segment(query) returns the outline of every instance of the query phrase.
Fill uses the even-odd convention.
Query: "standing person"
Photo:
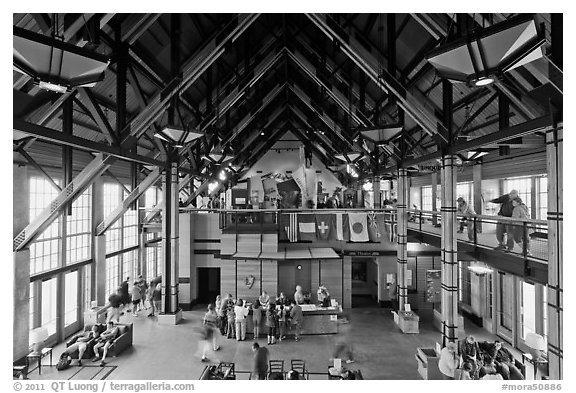
[[[473,371],[471,363],[464,363],[462,367],[462,369],[459,380],[472,380],[473,378],[472,371]]]
[[[397,310],[399,309],[399,305],[397,293],[397,286],[395,281],[394,281],[386,283],[386,287],[391,305],[391,310]]]
[[[141,292],[141,288],[139,285],[138,281],[134,281],[134,283],[131,289],[131,293],[132,303],[133,306],[132,313],[133,316],[138,316],[138,309],[140,306],[141,299],[142,295]]]
[[[457,212],[464,215],[460,224],[460,229],[457,231],[462,234],[465,223],[467,227],[467,232],[469,241],[474,241],[474,237],[475,227],[472,217],[476,214],[473,208],[469,205],[467,203],[461,196],[457,200],[458,205]]]
[[[253,330],[253,341],[257,341],[259,337],[260,326],[262,317],[262,309],[263,309],[258,299],[257,299],[252,306]]]
[[[121,301],[124,306],[129,306],[130,302],[129,285],[129,277],[126,277],[126,280],[123,281],[120,286],[120,291]],[[132,310],[128,309],[127,308],[126,312],[130,312]]]
[[[496,225],[496,235],[499,245],[494,249],[497,250],[513,249],[514,244],[513,233],[513,226],[507,223],[498,222]],[[512,199],[518,197],[518,191],[513,189],[510,192],[499,197],[488,201],[493,203],[502,204],[497,215],[505,217],[512,217],[514,207],[512,204]],[[505,233],[506,235],[506,243],[505,245],[504,238]]]
[[[291,303],[292,307],[290,313],[291,322],[294,329],[295,339],[295,341],[299,341],[300,337],[300,331],[303,319],[303,316],[302,309],[299,304],[298,305],[294,299]]]
[[[109,310],[108,308],[106,322],[111,322],[114,318],[118,324],[121,312],[120,308],[121,304],[121,295],[118,293],[114,294],[111,294],[108,299],[109,305]]]
[[[153,313],[155,312],[158,314],[162,313],[161,312],[161,303],[162,299],[161,290],[161,283],[157,283],[155,287],[152,295],[153,307]]]
[[[261,305],[265,308],[267,307],[270,302],[270,298],[266,291],[264,289],[258,299]]]
[[[338,319],[338,333],[336,337],[336,342],[334,351],[333,358],[340,358],[340,354],[344,351],[347,356],[346,364],[349,364],[354,362],[353,350],[351,342],[351,337],[350,333],[351,329],[350,319],[348,316],[344,316]]]
[[[294,294],[294,299],[297,304],[304,304],[304,295],[302,291],[302,287],[300,285],[296,285],[296,290]]]
[[[212,346],[214,351],[219,350],[218,342],[218,338],[217,336],[218,332],[217,328],[218,318],[217,314],[215,310],[215,304],[209,304],[206,313],[204,317],[203,324],[206,329],[206,337],[208,342],[212,339]]]
[[[459,358],[457,354],[457,344],[454,342],[448,342],[448,344],[441,350],[439,362],[438,364],[439,370],[443,375],[444,379],[453,380],[455,376],[455,371],[459,364]]]
[[[216,301],[217,305],[216,306],[216,310],[218,315],[220,332],[222,336],[226,335],[227,321],[226,315],[227,307],[227,303],[228,303],[226,298],[220,300],[220,304],[218,306],[218,300]]]
[[[522,221],[518,221],[513,227],[513,238],[515,242],[519,244],[522,252],[524,248],[522,243],[525,243],[527,255],[531,255],[530,250],[530,242],[529,238],[528,233],[524,233],[524,226]],[[513,208],[512,218],[524,220],[530,218],[529,211],[526,205],[525,205],[520,197],[517,197],[512,200]],[[508,248],[508,252],[513,252],[514,242],[513,244],[512,248]]]
[[[286,323],[287,319],[286,314],[286,309],[283,305],[279,305],[279,310],[277,311],[278,325],[279,330],[278,334],[279,338],[279,342],[286,338],[285,334],[286,332]]]
[[[141,297],[141,302],[139,306],[139,312],[143,309],[149,309],[146,305],[146,301],[148,300],[146,297],[148,286],[141,273],[138,277],[138,285],[140,289]]]
[[[268,370],[269,357],[269,353],[268,349],[264,347],[260,347],[258,343],[254,342],[252,346],[252,350],[254,354],[253,369],[253,374],[257,380],[265,380]]]
[[[151,311],[148,315],[148,317],[150,317],[154,316],[155,309],[153,299],[153,295],[155,290],[155,286],[152,281],[151,281],[146,291],[146,298],[151,309]]]
[[[289,305],[288,299],[285,296],[284,292],[280,292],[280,295],[276,298],[276,302],[274,302],[278,305],[286,306]]]
[[[228,339],[232,338],[232,340],[235,336],[235,317],[234,304],[232,300],[230,299],[227,303],[227,309],[226,313],[227,317],[227,332],[226,334]]]
[[[248,310],[245,306],[246,302],[241,299],[238,299],[234,308],[235,319],[236,331],[236,337],[237,341],[244,341],[246,333],[246,318],[248,314]]]
[[[276,337],[277,315],[275,311],[275,306],[272,302],[268,306],[266,313],[266,319],[265,324],[268,329],[268,345],[272,345],[275,344]]]

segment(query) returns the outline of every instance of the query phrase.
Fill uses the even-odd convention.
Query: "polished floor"
[[[199,337],[196,330],[204,313],[204,307],[199,306],[192,311],[184,312],[184,320],[177,326],[159,326],[156,319],[146,317],[142,311],[138,317],[127,315],[120,317],[123,323],[134,322],[134,345],[117,357],[109,359],[108,366],[116,367],[106,375],[106,379],[119,380],[191,380],[198,379],[207,363],[201,363],[198,348]],[[433,348],[442,335],[425,319],[420,325],[420,334],[403,334],[393,322],[393,317],[389,309],[365,306],[348,310],[351,317],[351,341],[356,362],[349,367],[361,370],[365,379],[378,380],[420,380],[414,355],[417,347]],[[322,336],[306,336],[299,342],[289,339],[268,347],[272,359],[283,359],[288,366],[291,359],[305,359],[308,369],[312,374],[310,379],[327,379],[326,373],[334,348],[336,335]],[[221,361],[235,362],[236,370],[247,372],[238,374],[238,379],[248,379],[252,361],[252,336],[247,336],[246,342],[223,338],[220,343],[221,348],[218,352],[209,351],[208,356],[212,364]],[[38,375],[38,370],[31,371],[29,379],[77,379],[78,367],[74,365],[67,370],[58,372],[54,367],[42,366],[42,375]],[[496,338],[467,320],[465,326],[466,333],[475,335],[478,340],[492,340]],[[53,349],[55,362],[64,346],[60,344]],[[261,345],[266,345],[266,337],[258,339]],[[91,366],[97,364],[84,360],[84,365]],[[49,359],[44,359],[43,365],[48,365]]]

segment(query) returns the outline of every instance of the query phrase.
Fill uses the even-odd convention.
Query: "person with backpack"
[[[266,319],[265,324],[268,328],[268,345],[272,345],[275,344],[276,340],[277,317],[275,310],[275,304],[270,303],[266,312]]]

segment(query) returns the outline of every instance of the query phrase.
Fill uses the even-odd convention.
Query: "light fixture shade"
[[[478,159],[488,154],[489,154],[489,152],[480,150],[475,150],[467,152],[467,158],[470,159]]]
[[[529,14],[518,16],[484,29],[436,49],[427,56],[427,60],[438,72],[439,76],[458,82],[464,82],[471,86],[479,86],[486,85],[501,77],[503,73],[540,58],[544,55],[541,48],[545,41],[544,33],[536,23],[533,16]]]
[[[109,63],[109,59],[103,55],[95,53],[57,39],[39,34],[14,26],[13,31],[13,63],[14,69],[31,77],[41,88],[62,93],[74,87],[92,87],[98,82],[104,80],[104,73]]]
[[[196,139],[202,136],[203,134],[193,131],[188,131],[181,127],[169,124],[160,131],[155,133],[154,136],[178,147],[182,147]]]
[[[340,159],[338,160],[353,162],[362,154],[358,153],[350,152],[352,153],[344,153],[335,155],[335,158]]]
[[[536,333],[530,333],[526,334],[525,343],[526,345],[534,350],[543,351],[546,349],[546,345],[543,336],[540,335]]]
[[[361,131],[363,137],[377,144],[381,144],[386,143],[394,138],[402,132],[403,127],[399,126],[392,126],[388,127],[379,127],[365,130]]]

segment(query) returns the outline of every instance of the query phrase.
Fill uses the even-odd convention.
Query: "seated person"
[[[469,335],[464,339],[459,341],[459,352],[462,357],[463,363],[468,363],[471,365],[472,369],[471,373],[472,379],[477,379],[480,364],[481,366],[480,351],[478,345],[473,336]]]
[[[472,380],[472,366],[470,362],[467,362],[463,364],[461,373],[460,374],[460,380]]]
[[[99,349],[103,346],[103,354],[100,366],[105,366],[105,359],[109,348],[113,342],[116,338],[119,330],[117,326],[115,326],[113,321],[109,321],[107,325],[108,327],[106,331],[105,331],[96,339],[97,341],[93,348],[95,356],[91,361],[95,362],[99,360]]]
[[[100,335],[100,331],[98,325],[94,324],[90,330],[82,332],[72,337],[72,340],[75,340],[64,352],[61,356],[67,355],[67,356],[73,353],[77,350],[78,352],[78,366],[82,366],[82,359],[87,347],[88,342],[93,339],[97,339]]]
[[[288,371],[287,375],[287,379],[290,380],[299,380],[299,372],[295,370],[291,369],[293,370]]]
[[[493,349],[489,354],[489,356],[493,356],[495,366],[498,373],[502,375],[503,379],[508,380],[523,380],[524,378],[520,370],[516,367],[515,363],[515,359],[508,349],[503,347],[500,341],[495,341],[493,345]],[[491,355],[492,352],[495,355]]]

